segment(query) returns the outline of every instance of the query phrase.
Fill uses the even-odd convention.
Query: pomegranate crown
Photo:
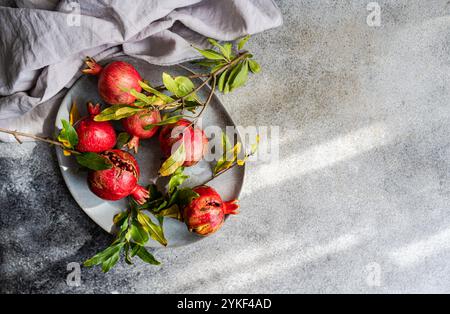
[[[93,58],[88,56],[85,60],[86,68],[82,70],[82,73],[86,74],[95,75],[99,75],[103,68],[102,67],[102,66],[97,63]]]
[[[239,209],[238,200],[231,200],[233,201],[224,202],[224,214],[230,214],[235,215],[239,213]]]
[[[87,106],[88,106],[88,111],[91,116],[95,116],[99,114],[101,111],[100,104],[96,104],[94,105],[93,103],[89,102]]]

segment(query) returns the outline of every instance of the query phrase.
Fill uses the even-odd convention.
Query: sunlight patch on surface
[[[288,270],[314,261],[324,257],[330,254],[335,254],[352,248],[361,243],[361,238],[353,234],[346,234],[332,240],[324,245],[317,245],[311,248],[306,249],[299,254],[285,254],[268,262],[264,262],[258,265],[256,264],[253,266],[251,271],[239,272],[235,273],[229,278],[230,284],[233,288],[238,288],[248,284],[274,275],[274,274],[284,270]]]
[[[380,146],[385,145],[393,140],[393,135],[384,123],[378,123],[356,130],[345,135],[315,146],[303,152],[299,152],[279,161],[264,165],[260,165],[259,169],[253,175],[259,178],[247,186],[244,193],[249,194],[260,188],[279,184],[286,180],[293,179],[300,175],[327,167],[359,155]]]
[[[450,227],[426,239],[414,242],[404,247],[395,250],[388,255],[393,259],[396,264],[402,267],[409,267],[414,265],[421,261],[425,258],[432,255],[437,254],[445,250],[450,249]]]

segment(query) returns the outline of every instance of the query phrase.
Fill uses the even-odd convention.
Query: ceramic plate
[[[114,215],[126,209],[126,201],[122,200],[113,202],[100,199],[89,190],[87,183],[87,172],[80,169],[73,157],[65,157],[61,149],[57,149],[57,157],[63,177],[72,195],[83,211],[101,227],[108,232],[112,233],[114,229],[112,222]],[[61,119],[69,120],[69,114],[72,103],[77,103],[81,116],[87,116],[86,103],[90,101],[104,104],[97,93],[97,78],[90,76],[82,76],[71,88],[63,100],[59,109],[56,120],[56,133],[62,128]],[[157,174],[162,161],[157,136],[149,140],[141,141],[140,150],[136,157],[141,169],[140,184],[145,186],[153,182],[157,183],[161,190],[165,187],[167,180],[157,180]],[[243,184],[245,171],[245,167],[235,167],[210,183],[222,196],[224,200],[228,200],[238,198]],[[149,80],[154,87],[161,84],[161,75],[164,70],[174,75],[186,75],[185,71],[176,67],[162,67],[151,65],[142,60],[125,57],[114,58],[114,60],[122,60],[133,64],[144,78]],[[183,223],[169,218],[164,221],[165,235],[171,247],[186,245],[203,238],[189,232]],[[203,117],[202,127],[208,131],[208,126],[215,126],[225,130],[225,126],[234,126],[232,119],[217,97],[213,97],[211,102]],[[194,167],[188,168],[184,171],[191,176],[182,186],[195,186],[207,180],[212,174],[211,168],[214,163],[203,160]],[[148,247],[160,247],[159,243],[149,240]],[[199,96],[204,97],[208,94],[208,87],[199,92]],[[221,139],[212,137],[207,131],[210,142],[213,143]],[[120,123],[115,123],[116,129],[120,131]],[[107,59],[106,63],[112,61]],[[241,136],[237,135],[239,141]]]

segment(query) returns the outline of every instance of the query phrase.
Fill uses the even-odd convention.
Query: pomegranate
[[[144,127],[150,124],[157,123],[161,121],[161,117],[159,111],[155,110],[147,109],[127,118],[122,120],[122,125],[127,133],[129,133],[132,137],[128,143],[128,149],[134,149],[137,154],[139,143],[139,139],[148,139],[155,135],[159,128],[156,126],[148,130],[145,130]]]
[[[88,67],[82,71],[84,74],[99,75],[98,86],[98,90],[101,97],[104,101],[111,105],[122,104],[131,104],[137,99],[127,91],[134,89],[140,93],[142,89],[138,82],[142,80],[142,78],[136,69],[131,64],[121,61],[115,61],[108,64],[104,68],[95,61],[93,58],[87,57],[85,62]]]
[[[200,128],[194,127],[191,125],[191,121],[185,119],[181,119],[176,123],[164,126],[161,131],[159,137],[160,146],[164,157],[168,158],[173,153],[172,149],[178,147],[180,142],[183,141],[185,148],[186,159],[182,166],[187,167],[192,166],[202,159],[206,152],[208,147],[208,139],[205,134]],[[174,146],[174,144],[179,144]]]
[[[128,152],[116,149],[115,149],[102,152],[101,155],[108,159],[114,166],[110,169],[94,171],[90,171],[88,175],[88,181],[91,191],[99,197],[106,200],[118,200],[130,195],[135,199],[138,204],[143,204],[149,196],[148,190],[138,184],[140,173],[139,167],[134,157]]]
[[[203,236],[205,236],[213,233],[220,229],[224,222],[225,215],[230,214],[238,214],[238,207],[237,200],[227,202],[223,202],[216,190],[211,187],[202,185],[196,187],[192,190],[199,194],[198,198],[192,200],[183,210],[183,218],[189,230]]]
[[[92,152],[99,153],[113,148],[116,143],[116,133],[111,123],[107,121],[101,122],[94,121],[95,116],[100,113],[100,104],[94,105],[92,103],[88,103],[88,108],[89,116],[83,118],[75,124],[75,129],[78,135],[78,143],[75,149],[81,152]]]

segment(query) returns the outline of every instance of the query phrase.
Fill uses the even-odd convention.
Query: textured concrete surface
[[[67,262],[80,262],[108,244],[111,238],[92,222],[73,201],[61,178],[53,149],[43,144],[0,144],[0,292],[90,293],[94,292],[205,293],[260,292],[288,293],[319,292],[395,293],[402,292],[450,292],[450,130],[449,86],[450,80],[450,4],[446,1],[381,1],[381,26],[374,28],[366,25],[366,1],[292,1],[277,1],[286,19],[284,27],[255,36],[249,45],[264,68],[262,74],[253,77],[247,87],[221,98],[239,125],[280,125],[280,163],[256,163],[251,165],[241,202],[243,214],[229,220],[219,234],[191,246],[154,252],[165,264],[161,267],[150,267],[139,262],[130,267],[123,262],[106,276],[98,269],[82,269],[80,288],[66,286]]]

